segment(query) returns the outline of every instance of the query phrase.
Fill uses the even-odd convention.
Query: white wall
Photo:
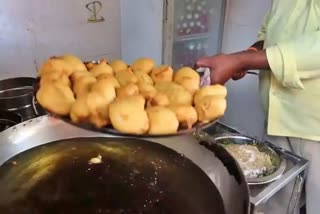
[[[47,58],[53,55],[57,55],[67,53],[75,54],[85,60],[100,59],[101,57],[114,58],[119,58],[121,49],[120,32],[120,4],[118,0],[100,0],[103,4],[102,10],[99,14],[105,18],[105,22],[95,23],[86,23],[91,13],[84,7],[91,0],[52,0],[48,1],[36,0],[11,0],[9,1],[3,1],[0,8],[0,79],[21,76],[35,76],[37,67]]]
[[[121,53],[122,57],[126,62],[131,63],[137,58],[142,57],[148,57],[152,58],[159,64],[161,63],[162,55],[162,33],[163,11],[163,0],[121,0],[121,29],[122,51]]]
[[[256,40],[257,33],[263,21],[264,15],[271,5],[271,0],[228,0],[223,45],[223,52],[227,53],[240,51],[245,49],[255,42]],[[228,110],[222,122],[245,131],[253,135],[261,137],[264,131],[264,116],[261,110],[258,94],[258,76],[248,75],[245,78],[239,81],[230,81],[228,84]]]

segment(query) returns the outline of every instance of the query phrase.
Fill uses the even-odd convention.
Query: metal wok
[[[9,170],[12,177],[8,178],[8,173],[0,173],[0,182],[11,181],[5,185],[0,185],[0,214],[8,210],[1,210],[1,205],[5,205],[12,201],[7,193],[10,188],[20,186],[19,188],[13,188],[16,197],[30,193],[31,187],[38,187],[39,182],[32,183],[33,180],[22,176],[14,176],[18,171],[10,170],[19,168],[23,171],[33,168],[38,174],[33,178],[37,181],[43,174],[50,173],[46,169],[56,161],[60,163],[67,172],[69,161],[61,161],[76,154],[85,154],[85,163],[89,164],[89,153],[91,158],[102,156],[102,161],[117,160],[110,153],[112,147],[126,158],[119,159],[113,164],[122,164],[122,167],[115,167],[121,171],[129,172],[129,169],[134,172],[134,167],[138,167],[149,180],[154,168],[147,170],[151,166],[149,161],[164,160],[168,163],[168,170],[158,171],[161,175],[158,180],[160,186],[157,190],[164,189],[171,194],[159,199],[165,200],[159,209],[144,210],[140,208],[140,213],[206,213],[249,214],[249,196],[248,187],[239,167],[234,159],[220,146],[206,142],[201,143],[211,150],[211,151],[200,145],[190,135],[175,137],[151,139],[154,143],[139,140],[132,138],[124,139],[80,129],[58,120],[51,119],[47,115],[25,122],[0,133],[0,160],[1,170]],[[113,190],[114,197],[121,200],[121,206],[126,208],[111,213],[135,213],[134,206],[126,207],[129,198],[134,196],[125,188]],[[155,199],[159,191],[151,191],[134,191],[137,201],[142,198]],[[72,181],[72,175],[65,172],[64,176],[56,176],[62,180],[65,187],[68,183],[67,180]],[[59,155],[50,157],[62,157],[51,160],[47,160],[47,164],[41,165],[41,160],[48,156],[47,152]],[[94,198],[89,180],[83,185],[86,192]],[[142,153],[138,155],[128,155],[124,151],[135,151],[140,148]],[[137,182],[143,190],[147,189],[151,182]],[[84,204],[89,203],[97,204],[99,200],[83,200]],[[76,152],[82,144],[86,153]],[[61,188],[53,192],[65,193],[65,189]],[[46,197],[51,198],[59,199],[58,194]],[[50,145],[61,145],[60,152],[55,147]],[[100,213],[105,207],[98,209],[93,213]],[[108,177],[121,175],[113,172]],[[102,151],[109,151],[109,155],[105,156]],[[24,151],[29,151],[15,157],[11,158]],[[41,197],[45,202],[45,196],[51,194],[46,194]],[[48,182],[54,185],[55,179]],[[60,143],[48,143],[61,140]],[[121,179],[112,179],[120,183]],[[80,191],[78,187],[72,191]],[[155,202],[151,200],[151,204],[155,206]],[[76,182],[79,188],[81,183]],[[98,147],[105,150],[97,150]],[[73,155],[67,155],[70,151]],[[50,189],[49,185],[43,185]],[[82,138],[75,140],[71,138]],[[44,212],[33,212],[41,214]],[[30,154],[28,163],[28,153]]]

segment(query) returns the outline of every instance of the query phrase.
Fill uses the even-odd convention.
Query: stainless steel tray
[[[273,149],[269,146],[263,142],[256,140],[255,138],[240,134],[233,133],[229,133],[209,135],[209,134],[203,131],[199,130],[198,130],[194,133],[194,137],[199,141],[213,141],[211,142],[222,144],[222,140],[231,139],[232,139],[232,143],[239,144],[253,144],[257,146],[259,150],[260,151],[264,152],[269,155],[270,155],[276,168],[274,172],[273,173],[266,176],[259,177],[255,178],[246,178],[248,184],[251,185],[258,185],[267,184],[272,182],[280,178],[284,172],[286,168],[286,159],[282,158],[280,153],[279,155],[274,149]]]
[[[268,175],[255,178],[246,178],[247,181],[249,185],[256,185],[267,184],[276,180],[280,178],[283,174],[286,168],[286,160],[279,154],[266,144],[251,137],[239,134],[222,134],[220,135],[215,135],[213,136],[214,140],[218,143],[223,143],[222,141],[227,139],[231,139],[232,143],[239,144],[246,144],[255,145],[259,150],[260,151],[265,153],[269,155],[270,156],[275,167],[275,169],[272,173]]]
[[[279,154],[287,161],[287,166],[285,171],[283,175],[278,179],[268,184],[264,185],[250,185],[250,191],[251,213],[255,213],[255,209],[266,202],[275,195],[275,194],[289,183],[294,181],[294,193],[289,205],[289,213],[294,213],[294,210],[300,206],[297,203],[302,191],[302,189],[306,174],[305,171],[308,167],[309,161],[284,149],[277,146],[272,142],[262,139],[258,137],[252,136],[256,139],[259,139]],[[212,135],[228,133],[239,134],[250,136],[247,132],[234,127],[228,126],[221,123],[217,123],[217,124],[205,130],[204,131]]]

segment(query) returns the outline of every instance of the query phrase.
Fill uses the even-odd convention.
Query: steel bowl
[[[269,155],[274,166],[275,166],[275,170],[270,174],[263,176],[255,178],[246,178],[247,181],[249,185],[256,185],[267,184],[272,182],[280,178],[283,174],[286,168],[287,163],[285,159],[283,158],[269,146],[269,143],[267,142],[260,141],[252,137],[247,136],[239,134],[221,134],[219,135],[214,135],[213,138],[216,143],[220,143],[223,144],[227,139],[230,143],[239,144],[247,144],[256,146],[260,152],[263,152]]]

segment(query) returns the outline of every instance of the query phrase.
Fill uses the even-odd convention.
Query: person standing
[[[320,87],[320,0],[273,0],[271,9],[266,16],[265,21],[258,36],[258,41],[247,50],[230,54],[221,54],[209,57],[200,58],[195,64],[199,67],[207,67],[211,69],[211,84],[224,84],[231,79],[238,80],[244,77],[247,71],[253,69],[260,69],[259,80],[259,88],[262,107],[266,115],[267,120],[266,133],[271,140],[280,146],[308,159],[310,163],[306,180],[306,209],[308,214],[316,214],[320,212],[320,169]],[[276,195],[276,200],[271,200],[270,205],[264,213],[281,214],[286,214],[293,189],[291,184]]]

